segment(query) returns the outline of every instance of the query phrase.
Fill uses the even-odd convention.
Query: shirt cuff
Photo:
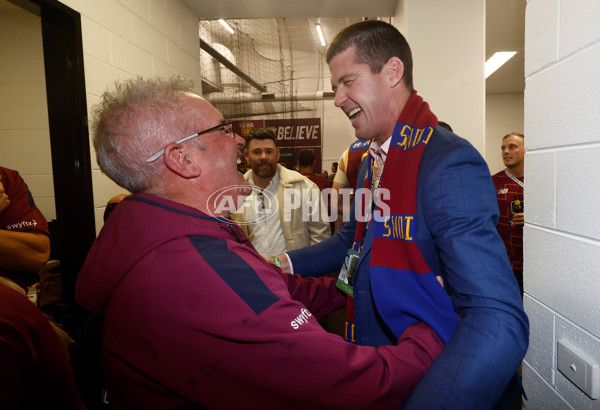
[[[290,273],[290,274],[294,274],[294,272],[293,265],[289,256],[286,252],[285,254],[284,254],[287,259],[289,265]]]

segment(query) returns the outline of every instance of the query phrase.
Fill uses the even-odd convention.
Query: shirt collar
[[[371,156],[375,157],[376,156],[378,151],[379,151],[383,161],[385,161],[390,145],[391,141],[391,137],[390,137],[381,145],[379,145],[374,139],[371,143],[369,147],[369,151],[371,155]]]

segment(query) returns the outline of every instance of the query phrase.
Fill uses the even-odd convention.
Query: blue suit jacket
[[[525,354],[528,346],[529,326],[523,307],[519,288],[509,263],[504,245],[497,232],[498,209],[495,191],[487,165],[483,159],[469,142],[438,126],[423,153],[418,176],[417,191],[417,245],[434,274],[441,276],[460,319],[450,340],[404,405],[408,409],[478,409],[491,408],[503,400],[510,400],[518,391],[519,383],[510,382]],[[373,232],[367,229],[354,282],[356,334],[357,344],[375,346],[386,344],[396,344],[397,340],[377,312],[374,301],[379,296],[372,292],[371,283],[378,278],[370,277],[369,269]],[[305,276],[317,276],[340,269],[348,249],[352,244],[356,222],[353,208],[351,219],[338,234],[319,244],[289,253],[295,272]],[[359,171],[358,181],[364,180],[367,164],[364,160]],[[399,288],[396,292],[401,299],[403,290]]]

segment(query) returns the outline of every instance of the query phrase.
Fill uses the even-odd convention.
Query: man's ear
[[[165,148],[164,159],[165,165],[172,171],[184,178],[189,179],[199,177],[203,171],[199,163],[198,165],[199,157],[189,157],[186,151],[181,144],[170,144]]]
[[[277,155],[277,160],[276,160],[278,163],[281,155],[280,149],[278,148],[276,149]]]
[[[391,57],[386,64],[384,68],[386,74],[386,78],[392,87],[398,85],[402,80],[404,73],[404,65],[402,61],[397,57]]]

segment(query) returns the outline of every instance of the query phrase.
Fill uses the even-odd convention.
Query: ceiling
[[[311,29],[319,17],[326,38],[331,38],[344,27],[364,17],[388,17],[394,15],[399,0],[246,0],[182,0],[196,15],[206,19],[229,18],[260,18],[287,17],[292,25],[288,29],[294,33],[290,36],[290,47],[295,50],[306,52],[319,52],[314,33]],[[486,0],[486,60],[496,51],[517,51],[516,55],[486,80],[486,94],[512,93],[522,93],[524,89],[524,33],[526,0]],[[0,1],[0,8],[10,5],[5,1]],[[306,19],[306,24],[298,24],[298,19]]]
[[[326,38],[331,38],[344,27],[364,17],[389,17],[395,14],[398,0],[261,0],[181,0],[202,19],[228,18],[233,19],[285,17],[294,22],[294,27],[288,28],[295,31],[289,46],[292,50],[320,52],[311,28],[319,17]],[[486,60],[497,51],[517,51],[516,55],[486,80],[486,90],[487,94],[508,93],[522,93],[524,89],[524,32],[526,0],[486,0]],[[297,19],[306,19],[307,24],[297,25]]]

